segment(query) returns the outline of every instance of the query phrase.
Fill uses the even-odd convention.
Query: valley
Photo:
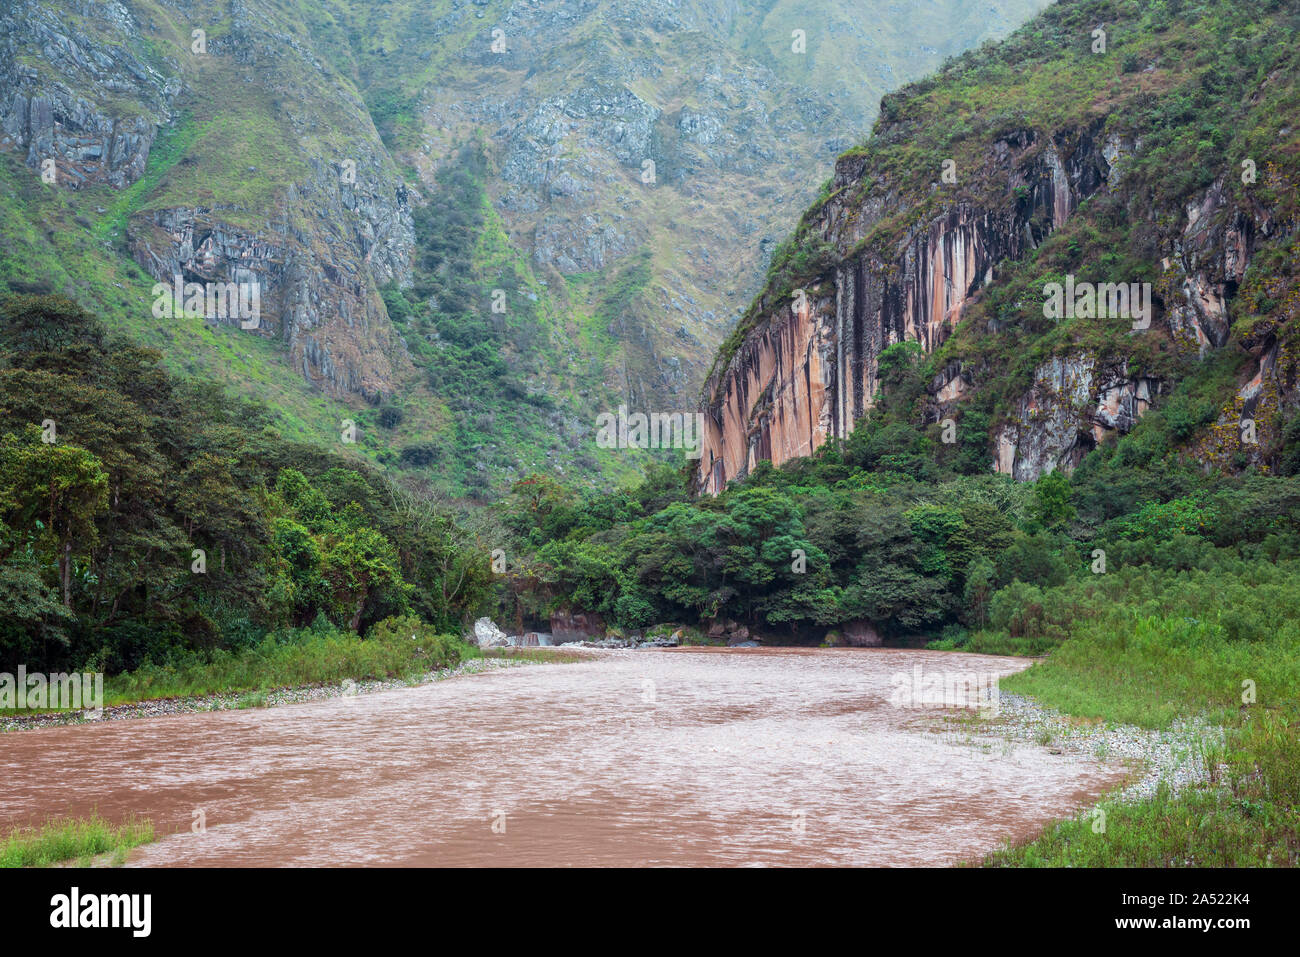
[[[629,6],[593,0],[222,0],[15,0],[0,13],[0,720],[7,774],[0,859],[28,866],[94,860],[142,865],[915,866],[1268,869],[1300,865],[1300,11],[1289,0],[826,0],[647,0]],[[55,708],[43,692],[81,674],[103,700]]]

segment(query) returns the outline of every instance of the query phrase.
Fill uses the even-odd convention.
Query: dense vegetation
[[[1300,563],[1292,557],[1271,565],[1263,554],[1251,561],[1180,540],[1152,564],[1128,567],[1097,582],[1074,581],[1017,598],[1024,617],[1016,625],[1049,634],[1056,647],[1048,659],[1002,682],[1002,690],[1031,695],[1040,702],[1086,719],[1166,727],[1174,720],[1200,717],[1226,730],[1222,744],[1207,734],[1200,754],[1186,756],[1207,764],[1209,783],[1177,794],[1164,787],[1148,802],[1102,801],[1105,828],[1096,827],[1096,812],[1059,824],[1034,841],[997,851],[986,863],[1021,866],[1300,866],[1300,588]],[[1183,521],[1167,507],[1143,511],[1176,527]]]
[[[524,614],[557,607],[583,606],[628,629],[668,621],[732,618],[771,638],[820,642],[828,629],[863,618],[895,640],[946,634],[946,646],[1044,653],[1062,634],[1042,591],[1069,584],[1082,596],[1059,613],[1068,617],[1086,604],[1111,602],[1108,590],[1144,568],[1186,573],[1257,563],[1272,573],[1272,561],[1300,556],[1300,479],[1279,476],[1208,474],[1183,449],[1180,422],[1188,418],[1190,431],[1204,424],[1202,380],[1189,380],[1126,437],[1097,449],[1070,478],[1055,473],[1028,485],[986,473],[986,434],[977,415],[966,415],[948,444],[923,420],[924,386],[933,370],[914,347],[902,343],[882,355],[884,393],[850,438],[777,470],[765,463],[716,498],[688,499],[677,474],[665,468],[637,491],[577,494],[540,477],[518,486],[506,509],[518,552],[529,556],[512,581],[512,593]],[[1234,637],[1270,632],[1266,610],[1253,611],[1225,606],[1223,627]],[[1215,382],[1215,368],[1207,364],[1202,374]]]
[[[288,441],[273,427],[270,412],[201,381],[173,378],[160,368],[158,352],[108,337],[99,320],[60,297],[13,297],[0,310],[0,670],[91,666],[109,673],[291,640],[297,629],[315,623],[357,634],[396,615],[413,615],[441,631],[458,631],[463,618],[482,603],[490,585],[486,552],[421,487],[391,481],[355,456]]]
[[[437,173],[438,188],[414,215],[416,231],[415,282],[408,290],[391,284],[382,291],[389,314],[430,391],[445,402],[451,422],[434,435],[379,455],[380,461],[428,474],[432,480],[477,498],[487,495],[497,474],[517,466],[520,459],[536,461],[564,446],[553,414],[562,404],[571,417],[570,396],[560,401],[536,384],[538,374],[551,371],[556,357],[542,287],[510,244],[486,191],[487,158],[480,143],[460,148],[456,161]],[[391,430],[405,415],[401,401],[380,410],[378,425]],[[580,461],[584,472],[599,473],[596,458],[587,453]]]

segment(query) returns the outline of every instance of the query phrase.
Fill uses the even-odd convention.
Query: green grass
[[[366,680],[414,677],[477,656],[479,651],[451,635],[425,635],[415,642],[406,637],[365,640],[338,632],[304,633],[283,641],[270,636],[260,644],[235,654],[220,649],[176,664],[147,665],[125,674],[105,678],[105,707],[159,699],[196,697],[233,693],[241,694],[236,708],[265,707],[268,692],[281,688],[342,683],[343,679]]]
[[[43,867],[73,862],[84,865],[103,855],[110,855],[107,862],[115,867],[123,864],[130,849],[153,841],[155,837],[153,824],[147,820],[131,820],[117,827],[95,814],[88,818],[69,818],[52,820],[42,825],[14,830],[0,842],[0,868]]]
[[[1095,606],[1072,605],[1066,636],[1048,658],[1001,682],[1003,691],[1030,696],[1042,704],[1081,718],[1165,729],[1178,717],[1202,716],[1225,729],[1225,746],[1208,748],[1209,782],[1174,795],[1165,790],[1141,803],[1100,802],[1106,816],[1104,831],[1095,830],[1093,817],[1060,822],[1032,841],[999,849],[983,862],[995,866],[1300,866],[1300,617],[1296,613],[1300,572],[1293,561],[1269,565],[1261,562],[1235,567],[1227,563],[1211,571],[1162,572],[1128,568],[1092,596]]]
[[[1229,730],[1227,746],[1219,757],[1225,770],[1207,785],[1186,789],[1175,795],[1163,784],[1152,799],[1126,803],[1111,799],[1097,803],[1105,818],[1097,819],[1091,809],[1083,818],[1059,822],[1035,839],[1018,845],[1006,845],[985,857],[984,866],[1059,867],[1258,867],[1300,866],[1300,789],[1296,788],[1300,757],[1295,720],[1261,710],[1250,715],[1240,726]]]
[[[587,659],[581,652],[551,647],[509,647],[482,651],[456,636],[434,634],[430,629],[413,642],[408,636],[361,639],[341,632],[311,630],[266,638],[263,642],[237,653],[218,650],[163,665],[147,664],[131,672],[105,677],[104,707],[110,707],[154,700],[236,694],[235,710],[268,707],[272,691],[288,688],[339,684],[346,679],[358,681],[396,679],[415,684],[430,672],[481,656],[535,663],[570,663]],[[4,710],[0,717],[29,715],[37,712]]]
[[[162,127],[150,151],[145,175],[128,187],[116,192],[102,217],[92,231],[94,238],[101,242],[107,240],[117,243],[123,242],[128,218],[138,210],[163,179],[206,132],[212,122],[196,123],[187,111],[173,125]]]

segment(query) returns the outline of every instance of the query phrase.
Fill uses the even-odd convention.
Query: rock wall
[[[213,25],[211,10],[193,8],[183,0],[160,0],[186,39],[192,26],[207,26],[213,34],[203,57],[192,57],[137,7],[119,2],[20,0],[0,13],[0,150],[21,150],[25,163],[39,175],[53,159],[57,187],[73,188],[102,183],[119,190],[141,180],[158,133],[181,120],[182,107],[205,102],[203,86],[214,78],[249,85],[248,102],[218,104],[224,116],[286,136],[301,163],[295,171],[238,165],[223,155],[227,168],[211,171],[211,202],[168,190],[165,177],[127,220],[123,241],[131,256],[157,281],[258,283],[261,303],[260,334],[282,340],[293,368],[326,393],[372,400],[394,392],[412,370],[377,289],[388,282],[410,285],[414,242],[411,208],[421,198],[406,187],[360,99],[342,77],[293,36],[294,16],[258,0],[232,3],[228,29]],[[266,183],[275,201],[259,209],[222,199],[238,192],[245,178]],[[310,105],[328,103],[328,132]]]
[[[1064,222],[1078,204],[1105,184],[1111,168],[1092,129],[1043,141],[1032,131],[1019,132],[995,143],[989,158],[993,173],[1009,185],[1009,202],[983,207],[959,201],[919,220],[893,255],[884,260],[871,251],[853,252],[875,223],[902,210],[903,202],[887,189],[864,202],[834,198],[817,213],[812,230],[843,257],[802,296],[787,302],[763,303],[764,313],[729,362],[705,386],[706,433],[696,487],[713,495],[729,481],[746,475],[761,458],[779,463],[814,451],[830,438],[844,438],[872,405],[878,384],[878,356],[890,344],[912,340],[930,352],[947,337],[974,296],[993,279],[993,269],[1002,260],[1018,258]],[[832,189],[848,197],[869,174],[857,157],[840,161]]]
[[[994,470],[1020,481],[1033,480],[1058,469],[1072,470],[1087,453],[1113,433],[1128,433],[1162,390],[1162,382],[1146,377],[1130,377],[1125,362],[1107,366],[1086,352],[1063,358],[1054,358],[1036,369],[1032,388],[1021,398],[1008,421],[994,433]]]
[[[1122,189],[1124,162],[1142,144],[1103,132],[1101,122],[1047,136],[1026,129],[993,144],[981,176],[989,201],[943,203],[941,183],[934,183],[930,198],[917,204],[913,226],[887,255],[859,247],[880,220],[907,214],[906,205],[854,155],[839,161],[830,200],[815,213],[809,235],[831,246],[836,264],[810,283],[804,295],[782,301],[761,297],[756,322],[727,362],[716,371],[705,387],[706,437],[695,481],[697,489],[713,495],[766,458],[776,464],[811,453],[830,439],[845,438],[871,406],[878,387],[878,356],[890,344],[913,340],[929,353],[944,341],[1003,261],[1019,259],[1062,225],[1085,200],[1099,192]],[[990,438],[990,467],[1019,480],[1032,480],[1057,468],[1071,469],[1109,434],[1128,432],[1168,384],[1129,371],[1126,361],[1078,351],[1056,357],[1036,369],[1030,388],[1004,413]],[[1158,317],[1178,348],[1199,353],[1225,345],[1229,334],[1228,305],[1241,283],[1255,248],[1284,229],[1261,208],[1234,206],[1219,181],[1184,206],[1185,223],[1164,252],[1154,299]],[[954,360],[930,384],[932,422],[942,418],[977,387],[976,371]],[[1294,363],[1275,361],[1274,340],[1265,334],[1251,346],[1260,379],[1294,376]],[[1244,386],[1239,400],[1248,406],[1268,389],[1258,382]]]
[[[170,120],[172,103],[181,87],[179,77],[158,72],[133,51],[130,41],[139,36],[139,26],[127,7],[113,0],[76,0],[56,6],[32,0],[12,0],[0,17],[0,150],[21,150],[27,166],[38,172],[46,172],[45,161],[52,161],[58,184],[72,189],[99,182],[121,189],[142,177],[157,128]]]

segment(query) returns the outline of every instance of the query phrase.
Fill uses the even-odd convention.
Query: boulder
[[[715,639],[722,638],[726,633],[726,629],[725,625],[719,622],[715,622],[708,630],[708,637],[711,639]]]
[[[473,639],[480,648],[490,648],[505,647],[510,643],[506,634],[488,617],[482,617],[475,622],[473,628]]]

